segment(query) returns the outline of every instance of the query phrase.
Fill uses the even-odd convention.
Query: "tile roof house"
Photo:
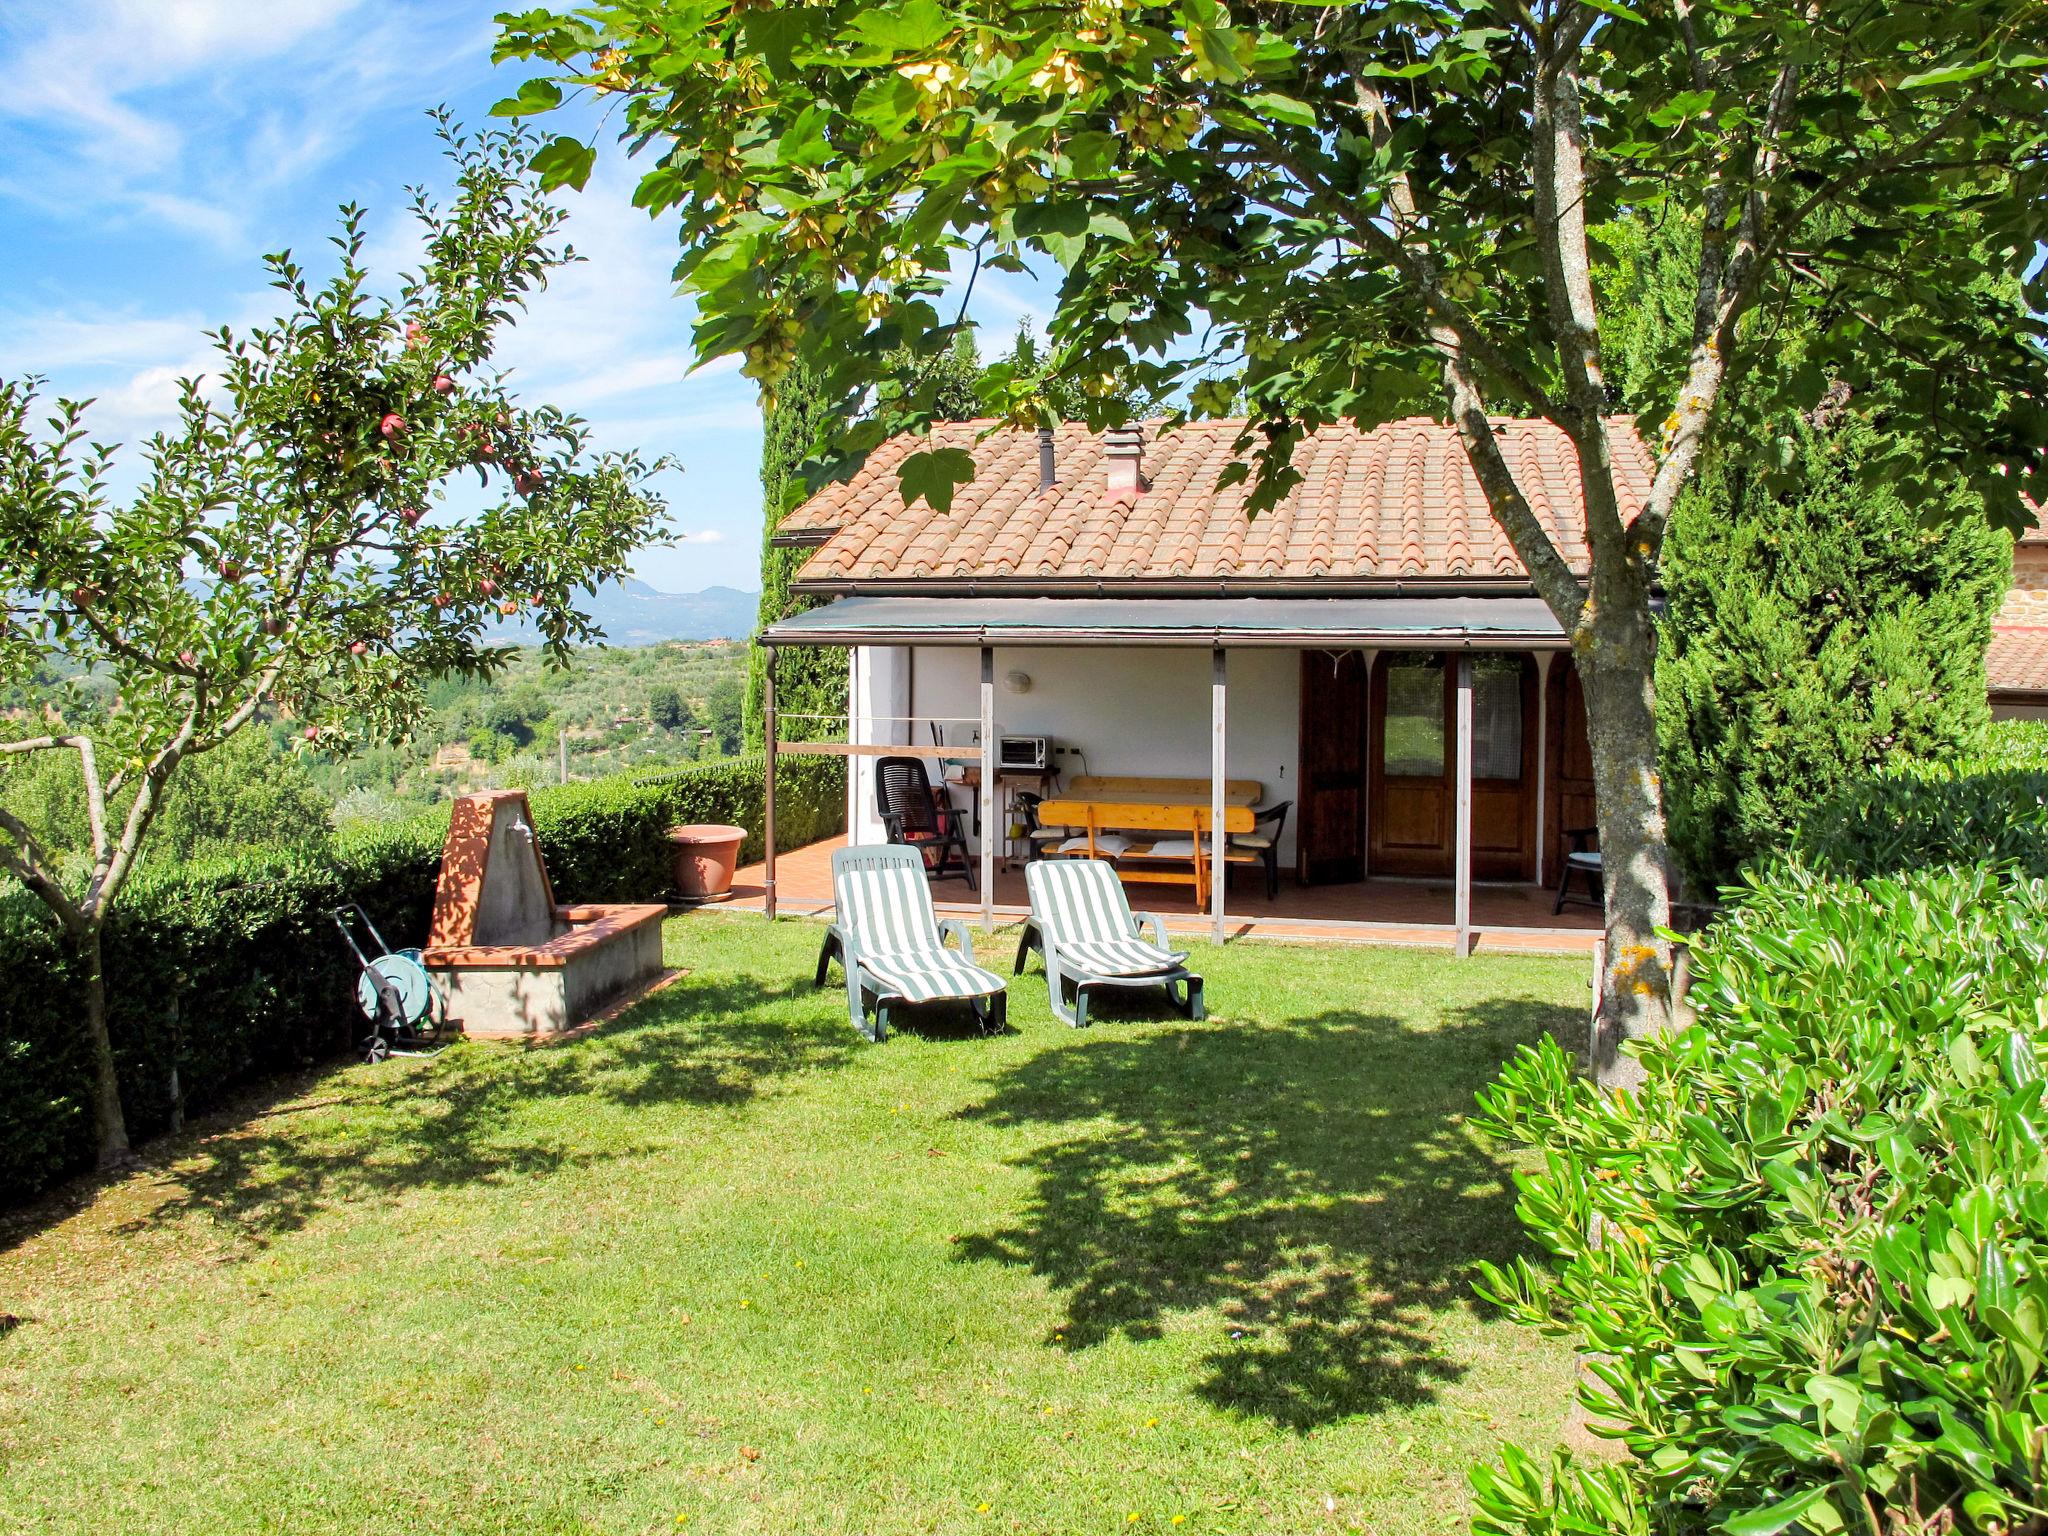
[[[969,793],[987,869],[1021,819],[998,813],[997,798],[1083,778],[1255,783],[1266,805],[1290,808],[1276,835],[1281,859],[1304,888],[1392,878],[1452,883],[1457,945],[1467,943],[1471,882],[1547,885],[1595,818],[1582,693],[1564,634],[1496,524],[1454,429],[1414,417],[1366,431],[1334,425],[1303,439],[1292,460],[1300,478],[1271,510],[1249,517],[1246,485],[1221,485],[1242,421],[1140,426],[1099,435],[1073,423],[1043,434],[977,421],[936,426],[928,442],[971,452],[976,472],[945,511],[903,504],[898,471],[924,439],[886,442],[848,482],[823,489],[777,528],[776,543],[808,551],[793,585],[821,605],[770,626],[766,646],[844,646],[850,653],[850,824],[861,842],[881,839],[873,763],[882,753],[921,754]],[[1496,419],[1493,427],[1535,513],[1572,566],[1585,570],[1584,504],[1575,452],[1561,429],[1543,420]],[[2022,544],[2019,583],[1992,650],[1994,698],[2015,709],[2048,685],[2048,527]],[[1648,498],[1654,461],[1626,420],[1613,422],[1625,516]],[[983,741],[1009,766],[984,785],[974,759]]]
[[[849,482],[825,489],[779,525],[776,543],[808,550],[794,585],[825,603],[769,627],[767,646],[834,645],[851,650],[851,823],[858,841],[880,840],[874,755],[921,754],[977,799],[988,859],[1016,823],[995,798],[1087,779],[1254,784],[1267,807],[1289,807],[1276,832],[1281,861],[1308,887],[1398,875],[1445,882],[1444,914],[1466,942],[1472,880],[1542,885],[1562,868],[1566,829],[1590,825],[1594,808],[1582,702],[1562,632],[1494,521],[1454,430],[1411,418],[1370,430],[1326,427],[1296,447],[1297,482],[1271,510],[1249,517],[1246,485],[1221,486],[1241,421],[1095,433],[1075,424],[1045,434],[978,421],[937,426],[929,443],[972,452],[976,471],[945,511],[903,504],[898,471],[923,440],[884,443]],[[1576,455],[1550,422],[1500,419],[1495,428],[1537,516],[1575,567],[1589,561]],[[1647,498],[1653,464],[1626,424],[1617,422],[1626,512]],[[983,787],[975,754],[984,740],[1008,766]],[[1528,903],[1533,921],[1552,912],[1545,899]]]

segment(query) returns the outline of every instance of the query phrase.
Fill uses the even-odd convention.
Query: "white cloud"
[[[80,147],[98,159],[144,169],[161,166],[176,154],[185,136],[178,122],[149,114],[123,99],[132,92],[166,84],[203,69],[216,81],[239,66],[284,52],[326,29],[355,7],[359,0],[106,0],[65,7],[38,30],[23,25],[19,14],[0,28],[8,43],[10,89],[0,114],[64,123],[80,136]]]
[[[229,252],[244,248],[269,196],[338,152],[365,118],[397,99],[446,91],[450,58],[488,59],[488,25],[473,14],[355,0],[85,0],[33,16],[0,12],[0,67],[11,81],[0,114],[20,125],[11,174],[0,193],[53,214],[165,224]],[[451,48],[457,29],[474,47]]]

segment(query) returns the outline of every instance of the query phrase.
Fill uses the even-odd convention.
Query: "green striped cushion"
[[[1186,952],[1170,953],[1142,940],[1128,939],[1108,941],[1079,941],[1061,946],[1062,957],[1091,974],[1102,976],[1144,976],[1160,974],[1177,968],[1187,957]]]
[[[883,992],[913,1003],[948,998],[971,998],[1002,991],[1003,980],[949,952],[875,955],[863,952],[862,967],[879,983]]]
[[[913,1002],[987,995],[1002,990],[1003,981],[942,946],[929,888],[918,854],[907,850],[889,853],[879,850],[836,872],[837,919],[855,938],[862,966],[886,993]]]
[[[1169,953],[1135,937],[1135,925],[1123,888],[1112,866],[1097,860],[1068,860],[1027,866],[1026,877],[1032,911],[1044,931],[1049,946],[1057,946],[1064,957],[1095,974],[1111,976],[1150,976],[1177,967],[1186,957],[1185,953]]]

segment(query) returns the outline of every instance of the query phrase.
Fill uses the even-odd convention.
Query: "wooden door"
[[[1302,652],[1301,661],[1300,788],[1296,837],[1298,873],[1304,885],[1353,882],[1364,879],[1366,843],[1366,781],[1367,662],[1364,652]]]
[[[1455,807],[1452,780],[1455,759],[1452,729],[1453,674],[1444,654],[1436,652],[1394,652],[1381,655],[1372,678],[1370,719],[1373,744],[1370,780],[1371,865],[1375,874],[1442,877],[1452,874]]]
[[[1548,739],[1545,876],[1553,880],[1570,843],[1563,835],[1567,829],[1592,827],[1596,824],[1597,808],[1583,688],[1571,658],[1560,655],[1550,669],[1547,689]]]
[[[1534,818],[1536,767],[1536,671],[1533,657],[1512,653],[1483,653],[1473,656],[1472,820],[1473,878],[1483,880],[1526,880],[1534,878]]]

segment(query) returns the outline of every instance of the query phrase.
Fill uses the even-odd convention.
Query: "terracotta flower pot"
[[[692,824],[670,828],[667,837],[672,846],[672,866],[674,885],[685,903],[718,902],[729,897],[739,854],[746,835],[742,827],[714,824]]]

